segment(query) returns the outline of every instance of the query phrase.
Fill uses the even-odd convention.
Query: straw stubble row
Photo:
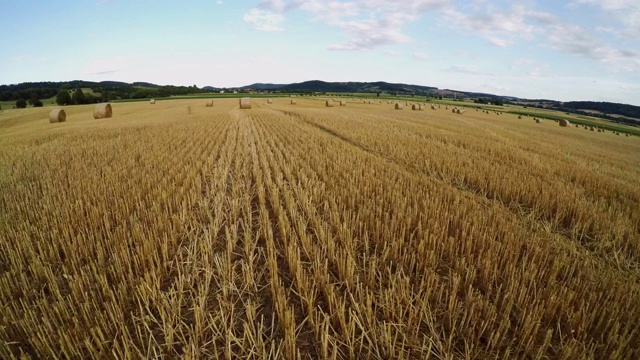
[[[272,108],[240,112],[215,107],[216,118],[196,118],[135,130],[113,129],[69,136],[40,147],[17,147],[0,155],[3,214],[0,259],[0,301],[6,311],[0,321],[0,337],[10,345],[0,348],[3,357],[25,353],[41,356],[89,357],[292,358],[494,358],[519,354],[530,358],[634,357],[638,351],[638,327],[637,242],[632,205],[638,195],[631,185],[638,179],[636,170],[616,174],[616,186],[608,187],[582,163],[572,165],[549,145],[518,142],[519,137],[502,129],[500,141],[491,138],[498,127],[461,127],[400,113],[394,117],[367,111],[336,122],[331,110],[298,109],[285,113]],[[556,179],[571,180],[592,194],[560,184],[546,188]],[[527,157],[546,155],[547,161],[534,161]],[[604,171],[615,172],[615,163]]]

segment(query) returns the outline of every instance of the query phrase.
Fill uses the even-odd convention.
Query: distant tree
[[[114,100],[112,99],[117,99],[116,95],[111,91],[110,91],[105,90],[101,92],[101,97],[99,101],[103,101],[108,102]]]
[[[18,99],[20,100],[17,100],[15,105],[18,109],[22,108],[26,108],[27,106],[27,101],[23,99]]]
[[[56,97],[56,103],[59,105],[67,105],[71,103],[71,96],[70,96],[68,91],[64,89],[63,89],[58,92],[58,93]]]
[[[98,97],[94,95],[89,93],[90,94],[85,94],[85,103],[87,104],[96,103],[100,102],[100,97]]]
[[[38,99],[37,99],[32,102],[33,107],[43,107],[43,103]]]
[[[72,97],[72,99],[73,103],[77,105],[80,104],[84,104],[85,102],[85,97],[83,92],[82,89],[77,89],[74,93]]]

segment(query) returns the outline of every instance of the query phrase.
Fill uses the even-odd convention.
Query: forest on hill
[[[9,85],[0,85],[0,101],[14,101],[25,100],[31,103],[37,100],[48,99],[58,95],[65,91],[71,96],[79,89],[89,89],[92,91],[83,93],[84,100],[79,103],[94,103],[107,101],[133,99],[140,99],[152,97],[164,97],[197,93],[206,91],[194,86],[162,86],[144,82],[138,82],[130,83],[111,81],[95,82],[76,80],[67,82],[32,82]]]

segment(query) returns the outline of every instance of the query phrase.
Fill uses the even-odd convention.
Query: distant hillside
[[[261,90],[272,90],[279,89],[285,86],[284,84],[280,84],[262,83],[257,83],[249,85],[248,85],[242,88],[247,88]]]
[[[38,99],[47,99],[55,96],[62,90],[72,91],[76,89],[91,89],[90,93],[85,94],[85,97],[82,103],[91,103],[116,100],[139,99],[154,97],[165,97],[177,95],[184,95],[196,93],[205,91],[193,86],[189,87],[181,86],[163,86],[145,82],[139,82],[129,83],[112,81],[93,82],[89,81],[76,80],[65,82],[32,82],[8,85],[0,85],[0,101],[16,101],[21,99],[30,101]]]
[[[632,105],[607,102],[579,101],[563,102],[545,99],[532,100],[530,99],[518,99],[512,102],[519,105],[537,108],[553,109],[558,111],[602,118],[616,122],[634,126],[640,126],[640,107]]]
[[[417,85],[398,84],[382,82],[326,82],[318,80],[313,80],[300,83],[291,84],[283,86],[279,90],[287,92],[340,92],[363,93],[374,93],[381,92],[405,94],[425,94],[437,90],[437,88]]]
[[[561,107],[568,109],[581,110],[592,110],[600,112],[604,114],[617,114],[628,117],[640,119],[640,107],[631,105],[615,103],[605,102],[577,101],[573,101],[571,102],[567,102],[561,103]]]
[[[155,88],[159,88],[162,86],[146,82],[135,82],[131,84],[134,86],[140,87]]]

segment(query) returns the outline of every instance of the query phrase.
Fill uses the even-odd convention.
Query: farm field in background
[[[562,127],[550,119],[540,123],[505,112],[499,115],[469,109],[456,115],[444,104],[422,111],[394,110],[392,104],[349,99],[347,106],[324,107],[326,98],[299,97],[293,106],[288,98],[252,98],[252,110],[239,110],[237,99],[214,99],[214,107],[205,107],[205,99],[113,103],[113,118],[93,120],[91,105],[65,107],[67,122],[49,124],[50,107],[7,110],[0,115],[0,358],[152,358],[449,359],[640,358],[640,137]]]

